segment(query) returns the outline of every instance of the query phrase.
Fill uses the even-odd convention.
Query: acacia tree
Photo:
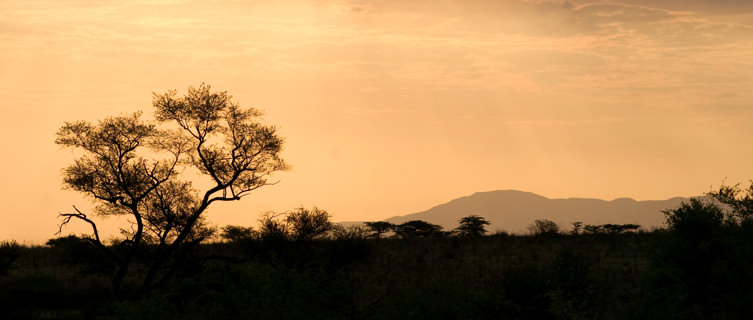
[[[251,227],[247,227],[235,225],[227,225],[222,228],[221,238],[226,240],[230,242],[235,242],[252,239],[255,237],[256,231]]]
[[[393,229],[395,225],[389,222],[383,221],[377,221],[373,222],[364,222],[365,225],[372,234],[377,240],[381,238],[381,235],[386,233]]]
[[[533,224],[529,225],[528,229],[532,234],[537,235],[555,235],[559,233],[559,226],[554,222],[550,220],[546,219],[536,219]]]
[[[394,226],[393,231],[398,235],[403,238],[427,237],[432,236],[436,236],[441,234],[442,226],[429,223],[422,220],[413,220]]]
[[[135,294],[143,294],[169,279],[177,269],[181,259],[189,249],[207,238],[214,231],[206,225],[202,215],[212,203],[220,201],[237,201],[259,187],[271,184],[268,179],[273,173],[289,168],[280,156],[283,142],[275,127],[261,124],[258,119],[263,113],[253,108],[241,109],[226,92],[212,92],[209,85],[203,84],[198,88],[189,87],[185,96],[179,98],[175,90],[162,94],[153,94],[156,121],[141,120],[141,112],[108,118],[95,124],[84,121],[67,122],[57,133],[56,143],[63,146],[83,150],[83,155],[64,171],[64,187],[84,193],[96,203],[94,216],[126,216],[132,224],[123,234],[118,246],[108,246],[102,243],[95,221],[74,206],[75,212],[62,214],[61,229],[73,219],[84,221],[92,226],[92,233],[87,240],[105,251],[116,266],[111,278],[116,296],[123,297],[125,293],[124,282],[126,278],[141,279]],[[146,255],[152,257],[144,262],[146,273],[133,272],[134,258]],[[186,176],[203,177],[207,189],[197,190]]]
[[[299,242],[307,242],[323,236],[333,228],[333,224],[330,220],[330,214],[326,211],[315,207],[310,210],[303,207],[299,207],[287,213],[286,222],[291,233],[292,240]]]
[[[484,226],[490,224],[486,219],[477,215],[469,215],[471,216],[464,217],[459,220],[459,227],[456,228],[456,231],[462,236],[482,236],[487,232]]]

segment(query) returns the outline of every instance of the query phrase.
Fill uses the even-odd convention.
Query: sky
[[[417,212],[474,192],[504,189],[524,190],[552,198],[584,197],[610,200],[621,196],[643,200],[700,195],[723,183],[747,183],[753,176],[753,4],[747,0],[643,0],[603,1],[493,0],[281,1],[19,1],[0,1],[0,132],[3,150],[0,159],[0,238],[39,243],[54,236],[61,212],[71,212],[73,204],[87,213],[92,206],[88,198],[62,187],[62,169],[72,163],[77,154],[54,143],[55,133],[67,121],[99,119],[140,110],[152,115],[151,94],[176,89],[181,93],[204,82],[221,91],[228,91],[241,106],[265,110],[264,123],[275,125],[286,140],[283,156],[293,169],[275,176],[280,183],[257,190],[240,201],[212,206],[207,214],[212,224],[254,225],[262,212],[316,206],[331,213],[335,221],[370,221]],[[115,232],[122,221],[103,221],[106,232]],[[88,231],[87,226],[70,226],[63,233]]]

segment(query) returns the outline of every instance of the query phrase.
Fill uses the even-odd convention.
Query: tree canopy
[[[258,120],[262,112],[253,108],[242,109],[226,92],[213,92],[209,85],[203,84],[197,88],[189,87],[187,93],[180,98],[175,90],[153,95],[156,121],[143,120],[141,112],[110,117],[96,123],[84,121],[66,122],[57,133],[56,143],[62,146],[82,150],[84,154],[64,170],[63,182],[65,187],[86,194],[96,203],[95,216],[127,216],[133,225],[125,229],[119,242],[126,250],[113,250],[103,244],[94,221],[86,214],[77,209],[71,213],[63,213],[61,228],[73,219],[81,220],[91,225],[93,233],[87,239],[107,252],[118,266],[113,282],[116,292],[121,291],[121,286],[138,252],[145,250],[147,244],[154,244],[155,258],[148,263],[146,275],[142,279],[141,292],[149,292],[155,281],[167,278],[178,263],[174,259],[183,251],[207,238],[214,231],[205,222],[202,215],[213,202],[239,200],[257,188],[271,184],[268,179],[273,173],[288,169],[287,165],[280,156],[284,140],[278,135],[275,127],[262,124]],[[198,190],[184,172],[197,173],[208,182],[209,188]]]
[[[412,220],[407,222],[394,226],[394,232],[398,235],[404,238],[423,237],[433,236],[441,234],[442,226],[429,223],[422,220]]]
[[[475,215],[469,215],[471,216],[464,217],[459,220],[460,225],[455,230],[462,236],[479,236],[483,235],[487,232],[484,226],[490,224],[485,218]]]
[[[559,226],[554,222],[550,220],[546,219],[537,219],[528,228],[531,233],[535,235],[555,235],[559,233]]]
[[[392,223],[384,221],[374,221],[372,222],[365,222],[364,224],[368,229],[371,233],[374,238],[379,239],[381,238],[381,235],[387,233],[395,227]]]

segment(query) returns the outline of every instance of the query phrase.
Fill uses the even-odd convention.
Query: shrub
[[[721,208],[717,205],[713,203],[708,203],[696,198],[691,198],[689,203],[683,203],[677,208],[663,211],[666,217],[666,224],[669,229],[675,233],[686,239],[691,239],[695,240],[708,239],[722,227],[724,223],[724,214]]]
[[[368,230],[362,226],[358,225],[343,226],[342,224],[337,224],[332,227],[330,232],[330,236],[332,240],[362,240],[368,238],[370,235]]]
[[[20,255],[20,247],[17,242],[13,241],[4,241],[0,243],[0,276],[5,275],[7,271],[16,259],[18,259]]]
[[[528,228],[528,229],[532,234],[537,235],[555,235],[559,233],[559,226],[554,222],[550,220],[546,219],[538,219],[533,222]]]
[[[309,241],[322,237],[328,233],[333,226],[328,212],[315,207],[310,210],[301,207],[295,209],[287,214],[286,222],[287,224],[293,240],[302,242]]]
[[[255,238],[256,233],[252,227],[246,227],[234,225],[228,225],[222,228],[220,237],[228,241],[233,242],[248,240]]]

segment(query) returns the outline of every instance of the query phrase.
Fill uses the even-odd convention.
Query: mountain
[[[609,201],[584,198],[551,199],[533,193],[514,190],[497,190],[499,191],[480,192],[439,205],[425,211],[401,216],[392,217],[385,220],[394,223],[401,223],[412,220],[422,220],[443,226],[445,231],[456,228],[460,218],[473,214],[484,217],[491,223],[487,228],[490,232],[503,231],[514,233],[525,233],[529,225],[536,219],[548,219],[558,223],[563,230],[570,230],[572,221],[580,221],[586,224],[604,224],[608,223],[619,224],[634,223],[648,229],[661,226],[665,220],[662,210],[676,207],[688,198],[677,197],[665,200],[637,201],[630,198],[619,198]]]

